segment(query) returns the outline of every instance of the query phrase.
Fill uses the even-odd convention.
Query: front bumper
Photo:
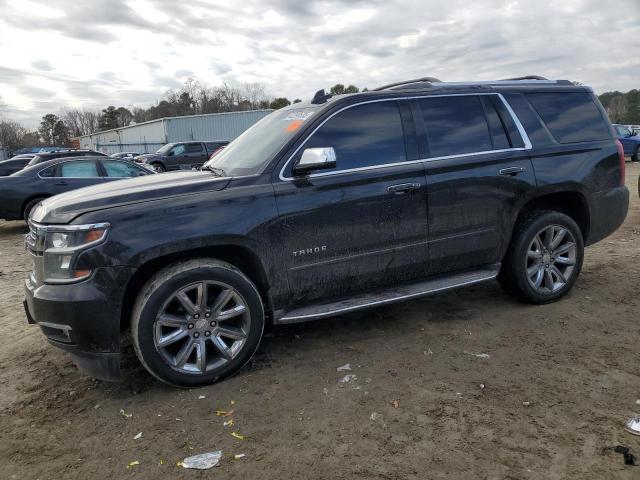
[[[25,299],[24,304],[28,322],[39,326],[50,343],[69,352],[77,366],[88,375],[105,380],[117,380],[120,376],[119,362],[121,347],[120,322],[125,287],[132,273],[131,269],[124,267],[106,267],[96,269],[90,278],[77,284],[57,285],[35,285],[31,277],[27,279],[25,286]]]

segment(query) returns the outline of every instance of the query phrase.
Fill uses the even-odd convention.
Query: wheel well
[[[24,212],[27,205],[32,201],[37,199],[42,200],[43,200],[49,197],[51,195],[47,195],[38,194],[34,195],[33,195],[25,200],[22,205],[21,208],[21,215],[24,216]]]
[[[537,197],[526,203],[520,211],[517,221],[518,223],[529,213],[535,210],[552,210],[561,212],[572,218],[580,228],[585,242],[589,234],[590,222],[589,208],[586,199],[580,193],[574,192],[558,192]]]
[[[120,327],[121,332],[129,329],[131,313],[134,303],[141,288],[153,275],[165,267],[174,263],[195,258],[207,257],[227,262],[241,270],[256,286],[261,296],[265,308],[266,320],[271,320],[273,311],[269,289],[269,283],[261,261],[250,249],[236,245],[221,245],[217,246],[201,248],[173,253],[150,260],[138,268],[126,286],[121,314]]]

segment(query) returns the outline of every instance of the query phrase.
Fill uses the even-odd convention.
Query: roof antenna
[[[320,104],[324,103],[333,96],[330,94],[325,93],[325,89],[321,89],[316,92],[312,100],[311,99],[311,104]]]

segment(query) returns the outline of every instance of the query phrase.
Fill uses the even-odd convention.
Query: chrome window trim
[[[327,172],[322,172],[304,176],[303,178],[312,178],[345,174],[362,171],[379,169],[394,166],[408,165],[430,161],[434,161],[455,158],[461,158],[471,156],[516,151],[524,151],[532,149],[532,145],[528,136],[521,122],[509,104],[501,93],[487,92],[479,93],[450,94],[430,95],[408,96],[379,99],[360,102],[349,105],[342,108],[333,113],[326,118],[311,132],[289,157],[281,169],[279,175],[279,179],[283,181],[293,181],[297,177],[286,177],[284,173],[289,164],[295,156],[300,150],[315,133],[319,129],[329,120],[343,111],[361,105],[389,101],[424,99],[443,97],[476,96],[481,96],[496,95],[504,105],[512,119],[524,143],[524,147],[513,147],[506,149],[500,149],[466,153],[446,156],[430,157],[414,160],[346,169]]]
[[[94,177],[66,177],[62,176],[46,177],[41,177],[40,173],[50,168],[58,167],[59,165],[73,161],[87,161],[87,159],[83,159],[82,156],[77,156],[77,158],[70,158],[48,166],[38,171],[37,174],[38,177],[43,180],[50,179],[76,179],[99,178],[106,178],[101,175]],[[94,157],[91,161],[95,162],[97,161]],[[98,168],[96,163],[96,170],[100,173]]]

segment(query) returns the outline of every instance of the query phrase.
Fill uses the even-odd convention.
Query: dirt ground
[[[640,439],[623,431],[623,423],[632,413],[640,413],[640,204],[637,187],[640,165],[627,163],[627,182],[631,192],[631,209],[623,227],[613,236],[587,249],[583,272],[573,291],[562,301],[546,306],[527,306],[512,300],[494,283],[314,323],[276,328],[265,337],[254,361],[235,377],[214,386],[195,390],[176,390],[157,383],[128,356],[126,380],[120,384],[102,383],[81,375],[65,353],[49,345],[36,326],[28,326],[21,306],[23,281],[30,267],[21,242],[26,227],[21,223],[0,221],[0,479],[198,479],[202,478],[375,479],[473,478],[478,479],[584,479],[639,478],[640,468],[624,466],[621,456],[602,448],[624,443],[640,458]],[[222,449],[221,466],[209,471],[186,470],[176,464],[185,456]],[[216,416],[216,410],[234,410],[230,417]],[[351,371],[337,371],[337,367],[350,363]],[[233,437],[232,431],[246,437],[242,440]],[[233,417],[233,426],[222,425]]]

